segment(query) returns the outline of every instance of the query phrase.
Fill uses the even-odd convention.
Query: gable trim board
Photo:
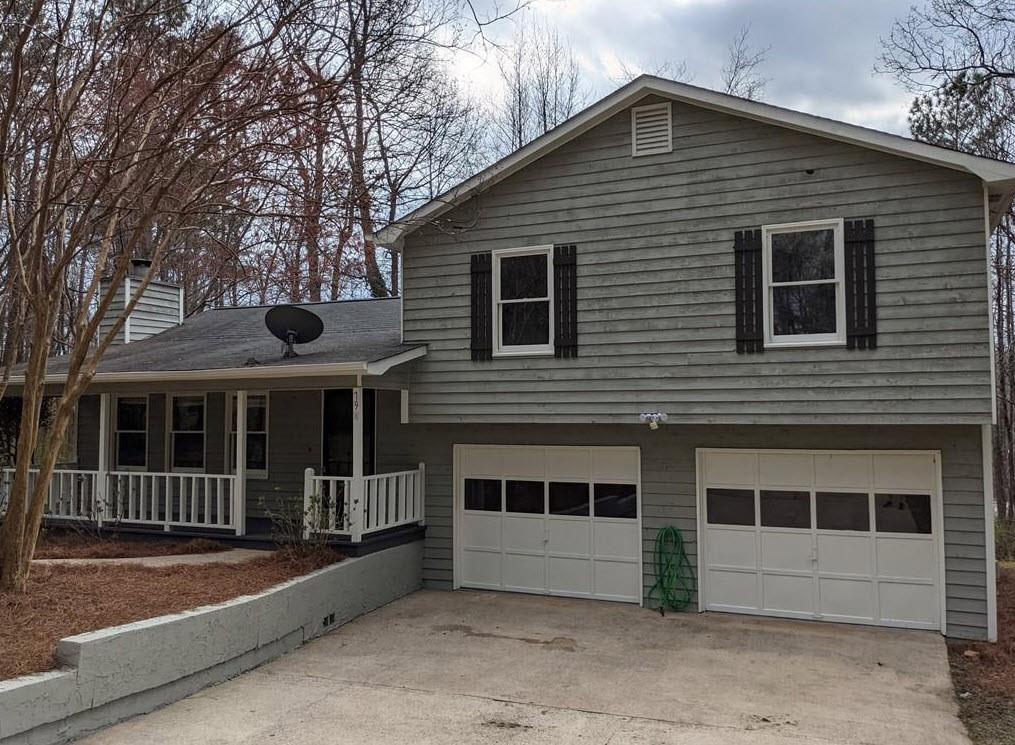
[[[648,75],[643,75],[592,105],[547,133],[379,231],[375,237],[382,244],[399,250],[406,236],[469,198],[513,174],[648,95],[654,94],[703,108],[928,163],[971,174],[981,179],[990,194],[999,198],[996,208],[990,211],[990,225],[996,225],[1015,189],[1015,164],[971,155],[871,129]]]

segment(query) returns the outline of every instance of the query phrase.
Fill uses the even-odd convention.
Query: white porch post
[[[358,542],[362,539],[365,491],[363,475],[363,391],[362,387],[354,387],[352,391],[352,473],[350,503],[351,538],[353,542]]]
[[[110,440],[109,434],[110,412],[110,394],[104,392],[100,397],[99,428],[98,459],[94,498],[95,517],[97,524],[101,526],[108,507],[106,503],[108,491],[109,450]]]
[[[246,475],[247,429],[247,390],[237,390],[236,395],[236,439],[234,481],[232,517],[237,535],[243,535],[245,531],[246,507]]]

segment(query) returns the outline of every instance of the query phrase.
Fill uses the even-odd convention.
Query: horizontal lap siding
[[[644,572],[643,580],[646,597],[655,582],[652,555],[656,534],[663,526],[674,525],[683,532],[692,564],[697,565],[695,448],[714,447],[827,449],[902,449],[941,450],[945,532],[947,632],[950,636],[980,638],[986,635],[986,585],[980,428],[973,426],[852,427],[848,426],[664,426],[655,433],[642,426],[489,425],[485,426],[412,424],[388,428],[382,445],[392,466],[424,461],[427,467],[426,508],[427,529],[424,559],[424,578],[431,587],[451,588],[453,552],[453,444],[503,444],[607,446],[630,445],[641,447]]]
[[[674,103],[674,153],[631,159],[628,112],[618,115],[442,217],[440,227],[424,228],[408,238],[404,254],[404,325],[406,342],[428,344],[428,356],[413,365],[410,410],[414,422],[632,422],[642,410],[661,409],[684,423],[820,423],[832,417],[843,423],[980,423],[990,414],[990,377],[982,191],[973,177],[896,157]],[[762,356],[735,354],[732,237],[735,229],[812,219],[862,216],[876,219],[879,349],[859,352],[842,349],[767,350]],[[531,358],[472,362],[470,354],[469,254],[490,249],[560,242],[577,242],[579,357],[575,359]]]

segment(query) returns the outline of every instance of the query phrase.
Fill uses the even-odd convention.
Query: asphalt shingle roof
[[[204,370],[295,365],[309,365],[379,361],[419,347],[400,343],[400,299],[357,300],[304,304],[300,305],[322,317],[324,331],[316,341],[296,346],[298,357],[282,359],[284,344],[269,333],[264,323],[265,314],[272,306],[234,307],[209,310],[186,319],[183,324],[146,339],[110,348],[99,363],[98,373],[113,373]],[[50,361],[48,373],[59,374],[65,370],[65,361],[59,357]]]

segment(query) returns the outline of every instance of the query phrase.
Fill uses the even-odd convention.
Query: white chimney
[[[150,337],[182,323],[184,312],[184,296],[181,286],[153,279],[113,340],[112,344],[124,344]],[[99,332],[101,338],[108,332],[123,313],[127,304],[150,269],[152,261],[145,259],[132,259],[128,273],[115,293],[113,301],[101,322]],[[104,278],[100,287],[103,297],[108,292],[109,280]]]

